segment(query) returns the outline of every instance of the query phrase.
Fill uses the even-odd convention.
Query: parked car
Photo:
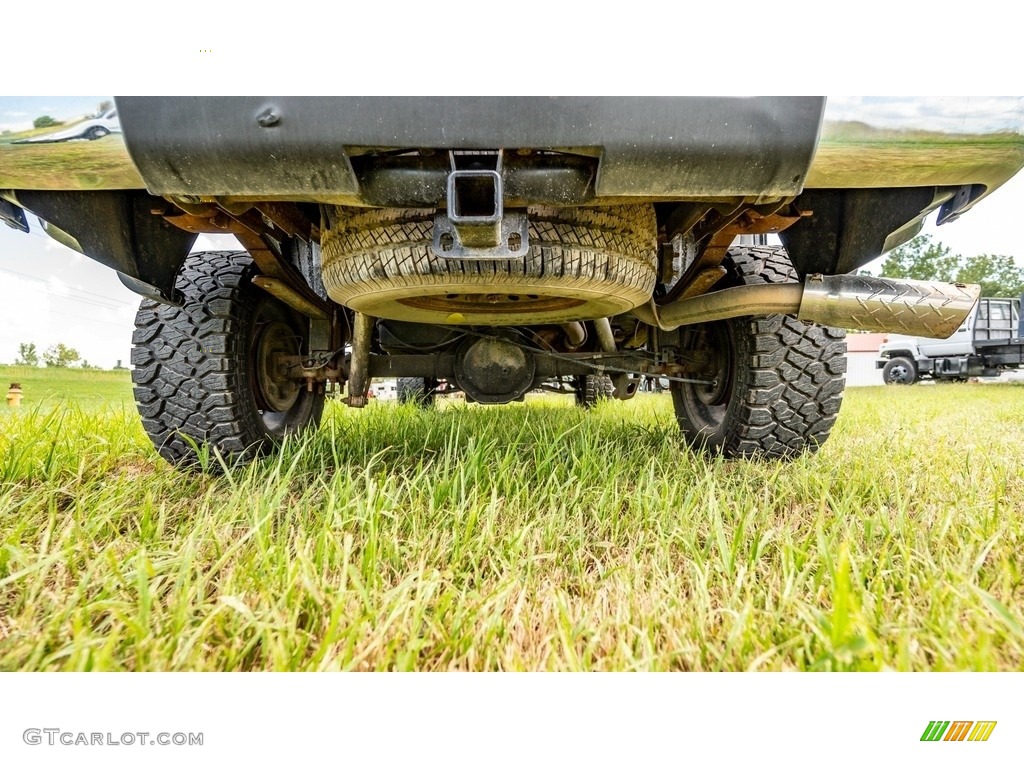
[[[63,142],[73,140],[97,140],[113,133],[122,133],[116,109],[109,109],[103,112],[74,124],[66,129],[51,133],[47,133],[11,142],[13,144],[31,144]]]
[[[682,439],[695,449],[732,457],[793,457],[819,448],[827,438],[843,401],[846,327],[946,337],[960,326],[978,298],[978,286],[896,281],[850,273],[916,234],[929,214],[942,223],[965,214],[1017,172],[1024,162],[1021,100],[987,100],[983,116],[964,108],[955,137],[934,125],[915,99],[886,107],[890,123],[872,124],[872,114],[821,97],[607,98],[124,97],[115,99],[126,150],[115,163],[107,145],[86,177],[63,172],[67,153],[54,153],[53,165],[17,162],[18,146],[0,155],[0,219],[27,231],[26,211],[47,221],[47,232],[118,271],[123,282],[143,296],[133,338],[133,382],[144,427],[164,458],[189,467],[204,447],[245,460],[275,446],[284,435],[317,426],[327,393],[344,389],[348,406],[363,407],[373,376],[444,383],[477,403],[506,403],[551,380],[571,382],[582,402],[603,392],[628,400],[646,376],[669,382]],[[189,253],[198,233],[234,233],[244,250]]]

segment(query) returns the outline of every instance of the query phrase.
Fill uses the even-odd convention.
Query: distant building
[[[849,332],[846,337],[847,345],[847,370],[846,383],[847,387],[864,386],[880,386],[884,384],[881,373],[875,366],[879,348],[887,334],[877,333],[861,333]]]
[[[372,380],[370,388],[370,397],[383,401],[392,401],[397,400],[397,378],[386,378],[384,379],[376,379]]]

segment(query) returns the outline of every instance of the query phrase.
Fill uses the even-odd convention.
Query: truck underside
[[[421,382],[425,394],[442,383],[481,403],[506,403],[543,384],[574,391],[583,405],[606,392],[625,400],[646,375],[669,380],[682,433],[690,445],[735,456],[793,456],[822,444],[839,411],[846,365],[842,327],[952,334],[978,297],[972,286],[901,283],[846,274],[916,234],[928,213],[955,219],[1024,164],[1019,141],[999,162],[945,149],[940,171],[928,163],[862,176],[886,152],[877,135],[849,142],[822,140],[823,98],[690,99],[160,99],[136,97],[116,100],[131,163],[118,180],[40,188],[0,165],[0,218],[27,230],[26,209],[45,221],[48,233],[118,271],[124,283],[145,297],[136,324],[133,377],[143,422],[164,457],[188,465],[204,443],[234,458],[255,455],[287,434],[317,424],[327,392],[344,386],[349,406],[364,406],[371,377],[393,376]],[[233,233],[244,251],[188,254],[198,233]]]

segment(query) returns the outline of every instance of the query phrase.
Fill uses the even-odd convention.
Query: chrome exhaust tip
[[[740,286],[681,300],[659,307],[651,303],[634,309],[632,313],[645,322],[665,330],[673,330],[682,326],[739,317],[775,314],[795,314],[800,320],[847,329],[899,333],[912,336],[947,338],[964,322],[980,296],[980,285],[907,280],[854,275],[832,275],[810,274],[803,282]]]
[[[800,319],[825,325],[859,330],[900,333],[910,336],[919,336],[943,339],[952,335],[967,317],[978,300],[981,289],[978,285],[895,279],[855,275],[831,275],[811,274],[805,279],[801,302],[797,314]]]

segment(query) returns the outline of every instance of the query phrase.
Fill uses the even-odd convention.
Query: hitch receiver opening
[[[438,211],[435,215],[432,249],[437,256],[448,259],[473,260],[501,260],[523,257],[528,251],[528,224],[526,210],[506,211],[503,203],[504,187],[500,170],[480,169],[456,169],[449,174],[447,182],[447,212]]]

